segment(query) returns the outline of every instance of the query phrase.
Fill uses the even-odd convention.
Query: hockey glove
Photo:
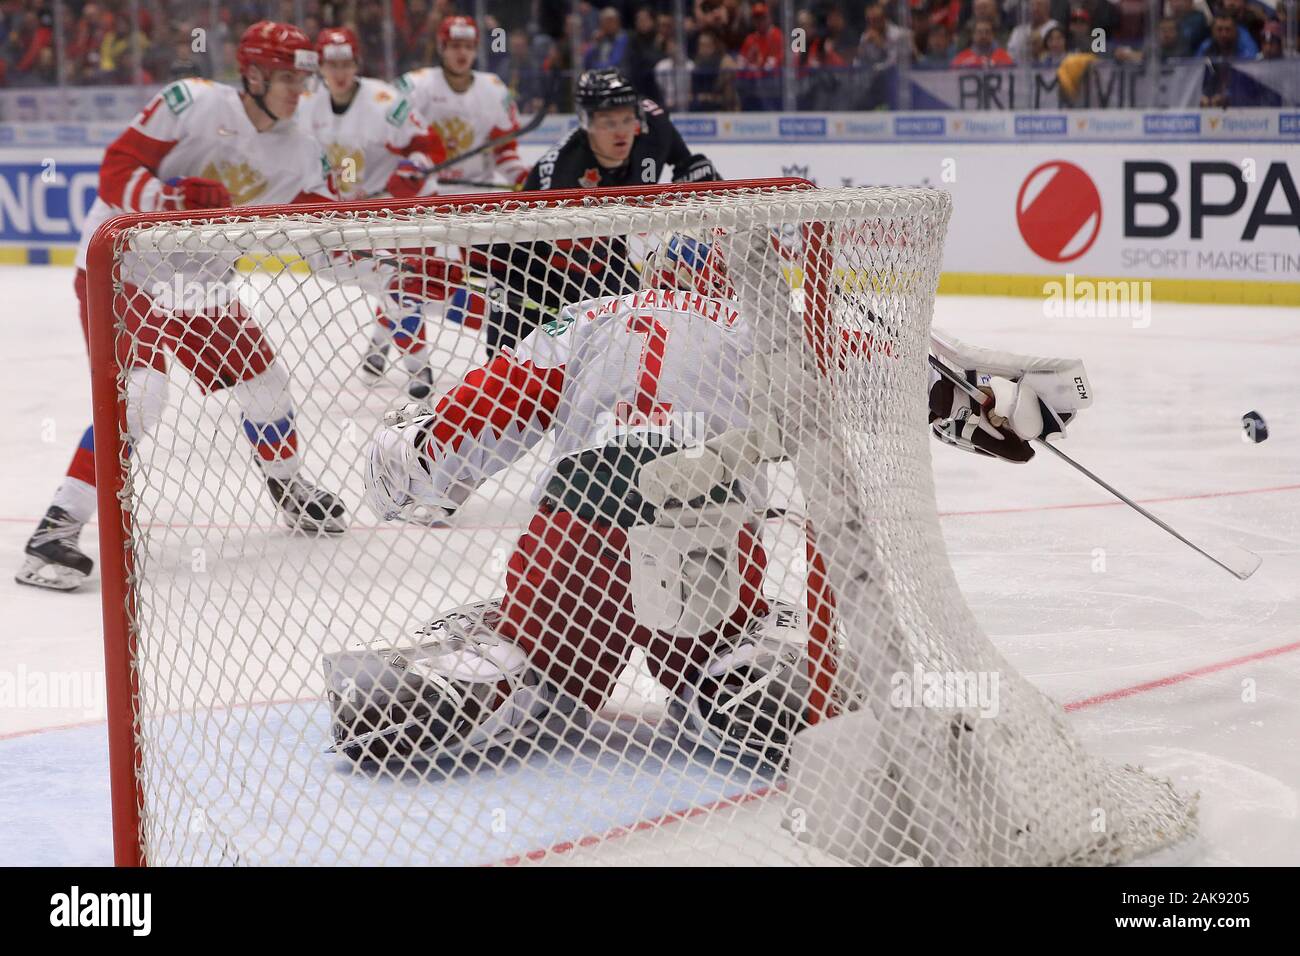
[[[1019,381],[991,375],[983,390],[993,400],[987,404],[979,403],[942,377],[933,382],[929,393],[930,421],[935,435],[942,441],[964,449],[1018,463],[1031,460],[1035,452],[1030,443],[1034,438],[1047,440],[1064,436],[1066,425],[1073,417],[1074,411],[1056,412],[1041,398],[1027,375]]]
[[[412,198],[420,194],[428,179],[428,169],[409,160],[403,160],[387,180],[386,188],[392,197],[398,199]]]
[[[232,199],[226,186],[220,181],[198,177],[168,179],[161,192],[160,209],[166,211],[223,208],[232,206]]]
[[[673,183],[684,183],[714,181],[720,181],[722,178],[710,160],[702,154],[695,154],[679,169],[675,167]]]
[[[389,293],[395,299],[410,307],[418,307],[419,303],[445,300],[448,296],[450,287],[458,287],[464,283],[464,267],[460,264],[435,255],[410,255],[401,258],[399,272],[390,285]]]

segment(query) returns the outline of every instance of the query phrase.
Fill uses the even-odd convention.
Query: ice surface
[[[964,595],[995,642],[1021,672],[1072,710],[1074,723],[1096,753],[1170,776],[1181,789],[1200,791],[1201,836],[1192,863],[1300,864],[1300,510],[1300,385],[1295,372],[1300,320],[1293,309],[1155,303],[1149,328],[1135,328],[1127,319],[1048,319],[1037,300],[951,297],[938,301],[937,323],[968,342],[1032,353],[1083,357],[1098,400],[1071,428],[1064,450],[1199,542],[1228,541],[1262,554],[1264,567],[1244,584],[1198,557],[1048,455],[1025,466],[1003,465],[937,446],[934,451],[944,532]],[[20,587],[7,575],[0,579],[0,864],[102,864],[110,861],[98,578],[77,594],[56,594]],[[9,365],[0,386],[7,414],[0,429],[0,548],[16,571],[23,543],[46,506],[89,415],[87,363],[77,321],[70,269],[0,267],[6,310],[0,342]],[[709,763],[676,767],[679,785],[661,801],[663,814],[708,835],[708,815],[682,815],[684,794],[697,804],[760,793],[766,781],[742,769]],[[62,676],[81,693],[62,705],[1,695],[33,671]],[[309,778],[281,781],[354,800],[353,785],[322,757]],[[487,862],[528,849],[488,839],[430,859]],[[282,727],[309,728],[322,720],[315,703],[288,700],[272,708]],[[550,819],[527,836],[545,847],[583,836],[565,819]],[[313,835],[343,860],[364,860],[367,847],[347,834]],[[1271,437],[1258,445],[1240,440],[1240,416],[1252,409],[1267,419]],[[650,836],[632,832],[607,841],[610,860]],[[412,797],[408,821],[393,821],[394,832],[438,808]],[[477,547],[489,551],[502,529],[485,527]],[[676,862],[717,862],[697,845],[697,856]],[[239,720],[206,732],[240,733]],[[527,764],[520,772],[545,776],[546,767]],[[631,732],[629,746],[655,747]],[[764,813],[762,798],[751,800],[756,820]],[[82,540],[95,553],[93,526]]]

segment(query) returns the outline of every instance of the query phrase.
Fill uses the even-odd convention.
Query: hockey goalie
[[[763,226],[699,235],[675,234],[646,258],[638,291],[570,304],[513,350],[502,351],[438,400],[380,429],[368,448],[366,483],[369,505],[387,520],[405,519],[417,511],[449,523],[482,482],[521,459],[549,433],[548,466],[534,495],[535,511],[509,557],[501,599],[449,610],[396,647],[332,653],[324,658],[336,750],[359,764],[438,760],[529,740],[556,710],[587,717],[600,713],[635,648],[667,695],[673,731],[694,746],[788,771],[792,792],[833,763],[844,744],[817,734],[854,716],[860,729],[852,742],[885,739],[868,802],[883,800],[881,786],[894,788],[893,813],[908,800],[909,835],[889,851],[921,862],[959,862],[961,837],[934,824],[935,767],[908,765],[920,737],[974,732],[960,720],[940,727],[885,708],[889,675],[909,666],[870,539],[870,521],[851,489],[844,438],[828,428],[830,397],[789,286],[776,236]],[[1067,422],[1090,400],[1081,363],[975,349],[936,336],[933,351],[987,394],[981,404],[935,375],[929,389],[929,421],[940,439],[982,454],[1020,463],[1032,457],[1031,439],[1062,436]],[[818,664],[810,647],[802,610],[764,595],[769,561],[761,540],[774,462],[792,464],[844,629],[872,636],[854,661],[839,661],[834,704],[815,705]],[[840,353],[844,362],[882,360],[849,347]],[[884,858],[876,847],[839,854],[871,861]],[[858,306],[884,339],[889,328],[865,306]]]

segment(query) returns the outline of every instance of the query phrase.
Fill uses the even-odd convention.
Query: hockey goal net
[[[468,864],[543,862],[988,864],[1119,863],[1171,844],[1193,831],[1194,806],[1160,780],[1088,755],[1056,705],[1013,671],[976,626],[948,566],[934,503],[926,412],[928,338],[950,197],[927,189],[817,189],[790,180],[508,197],[460,197],[430,206],[369,204],[114,220],[95,237],[89,271],[116,855],[123,864],[377,863]],[[631,532],[658,519],[582,512],[594,471],[581,453],[617,447],[616,464],[691,450],[764,414],[782,420],[789,456],[769,456],[726,503],[743,511],[723,622],[667,633],[630,596]],[[427,359],[430,406],[458,428],[477,421],[479,466],[453,514],[379,516],[364,505],[371,438],[408,402]],[[563,307],[639,289],[667,291],[614,350],[574,347],[563,375],[533,387],[543,352],[523,344],[485,374],[491,304],[560,343],[575,320]],[[330,492],[347,511],[346,529],[288,527],[268,475]],[[638,370],[641,391],[631,403],[559,392],[600,362]],[[482,687],[438,662],[514,644],[530,651]],[[724,344],[664,340],[655,308],[693,309],[696,322],[727,325]],[[671,375],[693,383],[675,407],[643,393]],[[340,661],[387,668],[388,678],[339,677]],[[500,702],[523,685],[533,696],[506,720]],[[370,712],[334,745],[339,713]],[[483,651],[507,617],[516,637]],[[605,446],[573,447],[575,435],[599,433]],[[759,375],[752,355],[784,358]]]

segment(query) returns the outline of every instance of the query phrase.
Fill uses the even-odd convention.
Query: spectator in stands
[[[1256,59],[1259,55],[1259,48],[1244,27],[1240,26],[1228,14],[1224,13],[1215,17],[1211,27],[1210,36],[1205,40],[1197,51],[1197,55],[1226,59]]]
[[[482,62],[476,61],[474,68],[489,72],[503,78],[511,59],[508,35],[506,44],[494,43],[495,37],[505,35],[499,19],[489,14],[479,26],[481,33],[486,41],[486,57]]]
[[[196,56],[190,41],[186,39],[175,44],[173,57],[167,67],[166,76],[170,81],[189,77],[204,77],[207,73],[207,62],[206,58],[201,59]]]
[[[1177,20],[1173,17],[1164,17],[1158,22],[1157,31],[1156,53],[1159,60],[1164,61],[1180,57],[1184,55],[1181,51],[1181,38],[1179,33]]]
[[[9,74],[9,83],[22,86],[43,85],[40,69],[42,50],[52,49],[53,38],[52,17],[48,11],[37,12],[29,10],[22,15],[17,27],[9,34],[8,54],[13,66]]]
[[[911,43],[910,31],[904,30],[889,20],[887,4],[881,0],[876,0],[865,8],[866,25],[862,37],[862,42],[866,42],[868,34],[873,32],[884,41],[884,45],[896,56],[901,43],[910,47]],[[994,0],[982,0],[991,4]]]
[[[823,64],[831,66],[847,66],[853,59],[854,45],[843,11],[837,6],[833,6],[825,13],[825,28],[821,40],[821,50],[820,59]]]
[[[667,50],[669,41],[677,42],[677,32],[676,23],[672,15],[668,13],[658,13],[656,20],[656,36],[661,49]],[[682,32],[688,37],[688,43],[694,32],[694,21],[688,16]]]
[[[695,35],[705,30],[710,30],[722,50],[729,53],[736,53],[741,47],[747,35],[741,28],[739,6],[735,3],[728,4],[720,0],[696,0],[696,14],[693,25]]]
[[[879,16],[869,15],[867,23],[860,40],[855,61],[856,65],[877,70],[885,70],[896,64],[897,40],[891,42],[886,28],[892,25]]]
[[[1263,28],[1263,38],[1260,59],[1267,60],[1275,60],[1283,58],[1283,31],[1281,22],[1277,20],[1269,20]]]
[[[737,79],[742,108],[749,110],[779,110],[783,103],[781,71],[784,60],[786,39],[782,31],[773,24],[766,3],[753,3],[750,9],[752,30],[744,39],[739,52],[740,69]],[[703,60],[697,51],[695,59],[698,64]]]
[[[1006,24],[1019,23],[1020,19],[1021,0],[999,0],[1002,22]],[[1048,16],[1060,23],[1068,22],[1070,9],[1070,0],[1049,0]]]
[[[535,113],[543,104],[547,88],[547,82],[533,47],[529,34],[523,30],[515,30],[510,33],[508,41],[508,55],[503,71],[498,74],[514,95],[519,111],[528,114]]]
[[[565,17],[566,28],[563,35],[554,41],[543,64],[543,71],[547,78],[553,93],[554,111],[565,112],[572,112],[572,85],[570,75],[574,68],[573,38],[575,32],[580,27],[577,15],[570,14]]]
[[[691,111],[732,111],[739,107],[735,85],[736,61],[724,51],[716,34],[711,30],[701,30],[696,39],[696,54],[693,60],[695,67],[692,82]]]
[[[804,40],[803,48],[795,47],[795,53],[798,70],[797,89],[797,108],[801,110],[826,111],[847,108],[848,85],[853,81],[846,73],[854,54],[851,45],[843,56],[844,46],[836,46],[836,38],[846,36],[842,14],[832,8],[831,13],[837,17],[835,36],[820,29],[817,18],[810,9],[799,11],[797,23]]]
[[[1086,9],[1076,8],[1071,11],[1069,26],[1069,52],[1095,53],[1100,51],[1094,49],[1094,38],[1092,34],[1092,17]],[[1105,51],[1103,42],[1101,50]]]
[[[956,68],[982,68],[1012,66],[1015,62],[1005,50],[997,44],[993,25],[988,19],[975,20],[972,30],[972,39],[969,47],[957,54],[951,65]]]
[[[1209,28],[1205,17],[1200,10],[1195,7],[1192,0],[1170,0],[1171,14],[1177,24],[1179,39],[1177,57],[1189,57],[1194,55],[1209,34]]]
[[[692,76],[696,66],[692,60],[685,59],[681,73],[677,71],[676,57],[678,46],[676,36],[671,36],[662,44],[663,56],[654,66],[654,75],[657,88],[660,92],[660,103],[670,111],[686,110],[691,104]]]
[[[961,16],[965,5],[962,0],[928,0],[927,7],[925,11],[926,28],[936,22],[943,22],[948,31],[950,38],[956,37],[960,31],[962,21]],[[914,15],[913,20],[915,25],[919,25],[920,18]],[[1020,0],[1015,0],[1017,6]]]
[[[1065,32],[1059,25],[1049,30],[1044,39],[1044,49],[1037,59],[1038,66],[1058,68],[1064,60],[1068,52],[1068,46]]]
[[[916,62],[917,67],[923,69],[946,69],[951,65],[955,52],[951,34],[944,18],[931,22],[926,38],[925,49]]]
[[[1088,14],[1090,39],[1088,46],[1079,48],[1083,52],[1092,52],[1101,55],[1106,55],[1112,52],[1111,35],[1118,25],[1119,21],[1118,5],[1112,0],[1072,0],[1072,5],[1075,10],[1082,10]],[[1097,30],[1102,30],[1102,43],[1096,44],[1097,49],[1093,49]]]
[[[1114,23],[1108,38],[1120,46],[1132,49],[1140,49],[1144,46],[1148,30],[1147,22],[1148,0],[1111,0]]]
[[[1263,30],[1266,19],[1255,7],[1247,5],[1246,0],[1222,0],[1222,12],[1234,20],[1240,29],[1246,33],[1258,49],[1263,36]]]
[[[125,18],[106,11],[102,14],[104,26],[102,38],[99,47],[95,74],[90,78],[92,82],[111,84],[131,83],[131,64],[129,60],[130,41]]]
[[[600,12],[596,32],[583,58],[584,69],[616,68],[622,70],[626,68],[629,44],[629,38],[622,28],[621,17],[616,7],[604,7]]]
[[[1030,35],[1037,37],[1040,41],[1045,39],[1047,32],[1054,27],[1059,27],[1058,22],[1049,16],[1049,0],[1029,0],[1028,11],[1028,22],[1019,24],[1012,30],[1007,45],[1007,52],[1018,63],[1032,62],[1034,55]]]
[[[780,29],[772,23],[767,4],[762,2],[752,4],[751,11],[752,32],[745,37],[740,49],[740,57],[745,67],[765,73],[776,71],[782,66],[784,58],[785,39]]]
[[[994,27],[995,37],[1001,31],[1003,21],[996,0],[972,0],[970,22],[983,21],[989,22]]]
[[[653,9],[647,6],[637,8],[634,20],[634,30],[628,46],[625,68],[625,75],[641,95],[662,102],[664,96],[656,81],[655,66],[663,56],[663,48],[659,42]]]

